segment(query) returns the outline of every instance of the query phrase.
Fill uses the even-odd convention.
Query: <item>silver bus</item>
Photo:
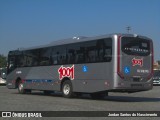
[[[144,91],[152,89],[153,85],[152,81],[153,67],[153,44],[151,39],[147,37],[134,34],[108,34],[110,35],[105,35],[93,37],[73,37],[73,38],[56,41],[49,44],[25,49],[14,50],[9,52],[8,56],[7,81],[7,87],[10,89],[14,89],[18,88],[19,93],[23,94],[28,92],[29,93],[33,90],[37,90],[44,91],[44,93],[48,94],[55,91],[59,91],[62,92],[63,96],[69,98],[82,93],[89,93],[92,98],[100,98],[108,95],[108,92],[126,92],[130,93],[135,92]]]

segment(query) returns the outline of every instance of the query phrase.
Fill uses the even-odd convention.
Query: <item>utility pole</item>
[[[129,26],[126,27],[127,32],[128,34],[131,30],[131,27]]]

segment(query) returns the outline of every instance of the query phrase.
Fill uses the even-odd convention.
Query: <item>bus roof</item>
[[[148,39],[152,40],[150,38],[143,36],[135,34],[125,34],[119,33],[115,33],[113,34],[109,34],[97,36],[91,37],[80,36],[66,39],[58,40],[57,40],[45,45],[41,45],[27,48],[22,48],[17,50],[22,51],[36,49],[49,47],[54,46],[62,45],[67,44],[80,42],[94,40],[106,38],[112,37],[116,35],[124,36],[133,37],[138,36],[142,38]]]

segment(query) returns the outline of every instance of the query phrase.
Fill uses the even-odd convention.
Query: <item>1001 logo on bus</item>
[[[65,77],[69,77],[72,81],[74,78],[74,65],[71,67],[63,67],[63,64],[58,70],[59,74],[59,79],[61,80]]]
[[[140,65],[138,66],[142,67],[143,65],[143,58],[139,59],[133,58],[132,61],[132,66]]]

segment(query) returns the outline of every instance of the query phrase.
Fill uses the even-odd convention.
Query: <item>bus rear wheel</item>
[[[72,98],[74,94],[73,91],[72,83],[68,80],[66,81],[64,81],[62,85],[62,91],[63,97],[70,98]]]

